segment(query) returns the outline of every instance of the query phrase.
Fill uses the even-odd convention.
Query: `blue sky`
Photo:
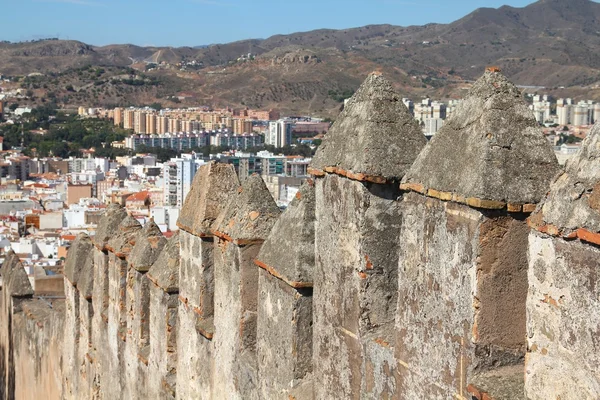
[[[222,43],[251,38],[265,38],[275,34],[284,34],[321,28],[331,28],[336,29],[383,23],[398,25],[419,25],[431,22],[446,23],[457,19],[480,7],[498,7],[505,4],[521,8],[534,0],[315,0],[74,0],[0,0],[0,40],[20,41],[49,37],[79,40],[90,44],[101,45],[116,43],[131,43],[139,45],[176,46],[191,46],[215,43]]]

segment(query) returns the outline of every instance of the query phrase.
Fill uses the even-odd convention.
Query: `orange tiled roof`
[[[149,193],[146,191],[142,191],[131,195],[128,197],[127,197],[126,201],[144,201],[149,197]]]

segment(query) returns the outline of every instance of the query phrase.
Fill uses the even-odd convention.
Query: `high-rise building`
[[[171,133],[176,133],[181,132],[181,120],[177,118],[169,118],[168,121],[168,132]]]
[[[568,125],[571,121],[571,109],[572,107],[563,103],[563,105],[557,105],[557,110],[558,124],[561,125]]]
[[[192,121],[188,120],[184,120],[182,121],[181,122],[181,131],[187,133],[191,132],[194,130],[192,126]]]
[[[142,111],[135,111],[134,114],[134,132],[137,133],[146,133],[146,113]]]
[[[440,118],[429,118],[424,121],[425,125],[424,130],[424,134],[429,137],[435,135],[438,131],[443,125],[444,124],[444,120]]]
[[[432,118],[435,119],[442,119],[442,120],[446,118],[446,105],[443,103],[438,102],[434,102],[432,105]]]
[[[593,108],[593,123],[595,123],[600,122],[600,103],[596,103]]]
[[[188,158],[174,158],[164,164],[163,170],[164,192],[164,206],[171,206],[182,207],[185,199],[190,190],[192,182],[198,167],[198,165],[193,157]]]
[[[115,108],[113,111],[113,115],[114,125],[117,126],[122,126],[124,113],[122,108]]]
[[[157,119],[157,127],[156,129],[158,134],[164,134],[168,132],[169,126],[169,121],[168,117],[162,116],[158,116]]]
[[[157,132],[156,128],[157,122],[157,118],[156,114],[151,113],[147,113],[149,114],[146,114],[146,119],[145,123],[146,127],[146,132],[144,133],[151,134],[156,134]]]
[[[588,108],[582,105],[578,105],[574,107],[573,125],[578,126],[582,126],[589,125],[589,113]]]
[[[124,129],[134,129],[134,127],[135,111],[133,110],[129,109],[124,111],[124,118],[123,116],[124,126],[123,124]]]
[[[292,144],[292,122],[288,120],[271,121],[269,124],[269,128],[265,136],[265,144],[274,146],[278,148],[284,147]]]
[[[251,133],[253,125],[251,120],[243,119],[244,118],[240,118],[238,119],[234,119],[233,122],[233,133],[236,134]]]

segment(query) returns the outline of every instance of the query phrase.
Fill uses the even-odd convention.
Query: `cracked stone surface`
[[[31,296],[35,293],[32,288],[26,272],[18,256],[14,252],[13,250],[9,250],[6,255],[5,260],[0,270],[0,274],[2,278],[3,289],[12,297],[27,297]]]
[[[239,181],[233,165],[214,162],[201,166],[196,174],[189,193],[182,208],[177,224],[182,229],[197,236],[210,235],[213,223],[217,217],[222,211],[239,186]]]
[[[271,195],[262,178],[258,175],[253,175],[244,181],[243,185],[239,188],[224,210],[214,223],[215,230],[230,237],[233,241],[262,241],[266,239],[275,223],[280,216],[281,212]]]
[[[299,193],[275,224],[268,238],[263,245],[257,259],[269,267],[273,268],[280,278],[291,284],[307,285],[312,286],[315,257],[314,251],[315,229],[315,194],[314,185],[306,183],[300,189]]]
[[[498,72],[487,71],[473,86],[465,98],[417,158],[414,164],[404,178],[403,183],[421,184],[427,189],[456,193],[465,197],[522,204],[539,202],[546,193],[550,182],[560,169],[552,147],[544,137],[533,114],[525,102],[519,89]]]
[[[127,215],[121,222],[118,227],[117,232],[109,240],[106,247],[120,257],[124,257],[130,253],[133,247],[131,243],[137,234],[142,228],[141,224],[136,219],[129,215]]]
[[[147,272],[159,256],[167,241],[166,239],[154,221],[149,221],[137,234],[135,238],[135,244],[129,255],[128,259],[130,266],[141,272]]]
[[[153,265],[148,272],[148,277],[159,287],[168,293],[177,293],[179,289],[179,274],[180,252],[180,248],[179,231],[168,240],[166,245]]]
[[[327,167],[336,167],[352,172],[384,177],[388,179],[401,179],[413,163],[415,159],[427,142],[418,123],[403,103],[402,98],[393,88],[390,82],[377,73],[371,73],[347,104],[326,136],[311,163],[311,167],[323,170]]]
[[[110,204],[106,210],[104,215],[99,222],[93,239],[93,243],[102,250],[104,250],[110,239],[116,234],[121,223],[126,217],[127,213],[123,207],[117,204]]]

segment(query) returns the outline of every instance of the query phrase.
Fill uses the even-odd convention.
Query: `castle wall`
[[[149,398],[174,399],[176,394],[177,349],[176,345],[177,325],[178,293],[168,293],[162,288],[155,284],[151,284],[150,289],[150,350],[148,358],[148,368],[147,389]]]
[[[401,246],[398,285],[398,306],[396,320],[396,357],[398,361],[398,395],[402,398],[415,398],[427,396],[442,399],[467,395],[467,387],[476,373],[495,367],[519,363],[525,354],[525,313],[524,300],[527,289],[526,237],[529,230],[524,221],[507,216],[502,212],[483,212],[467,206],[410,193],[404,199],[404,223],[400,237]]]
[[[402,220],[397,197],[399,193],[396,185],[368,184],[329,174],[316,180],[316,215],[315,250],[316,254],[314,298],[314,357],[315,397],[320,398],[344,397],[351,398],[377,394],[370,392],[377,389],[363,380],[367,367],[381,369],[382,358],[370,351],[371,342],[380,343],[393,343],[390,336],[396,304],[398,256],[398,235]],[[390,352],[389,347],[375,351]]]
[[[63,388],[62,384],[63,370],[61,366],[61,356],[63,349],[62,337],[64,333],[65,314],[64,303],[61,299],[50,305],[47,301],[35,299],[29,299],[22,302],[20,312],[14,314],[12,322],[15,377],[15,385],[14,398],[26,400],[49,399],[61,399]]]
[[[108,277],[109,259],[108,252],[94,248],[93,250],[94,264],[94,284],[92,294],[92,305],[93,309],[92,324],[93,339],[89,354],[83,361],[85,364],[85,368],[89,373],[82,376],[81,380],[86,382],[84,387],[89,388],[89,393],[96,393],[100,397],[100,391],[102,387],[112,381],[106,379],[106,374],[104,370],[106,363],[105,359],[107,352],[108,334],[107,317],[109,302],[108,292],[109,282]]]
[[[125,384],[123,398],[131,398],[136,396],[143,397],[148,397],[147,389],[148,385],[147,378],[147,369],[149,349],[150,331],[150,312],[149,308],[150,298],[150,294],[149,281],[144,274],[130,267],[127,272],[126,295],[126,317],[127,325],[124,358],[124,368]]]
[[[178,390],[177,395],[179,399],[189,399],[193,398],[202,399],[210,398],[211,394],[212,362],[206,362],[211,359],[212,349],[212,339],[214,332],[213,320],[214,316],[214,280],[213,241],[212,237],[200,237],[182,230],[180,234],[181,252],[181,265],[179,271],[180,290],[179,295],[180,299],[178,313],[180,331],[187,335],[178,335],[177,344],[179,351],[177,381]]]
[[[256,339],[258,279],[258,269],[253,262],[261,248],[259,244],[240,246],[223,239],[219,239],[215,249],[215,327],[214,354],[213,393],[214,398],[226,397],[233,399],[258,399],[257,384],[258,380],[257,371]]]
[[[0,270],[0,398],[5,399],[311,399],[443,399],[496,400],[597,398],[600,391],[599,291],[597,283],[600,231],[597,153],[600,124],[568,172],[546,187],[555,169],[544,140],[520,100],[520,92],[492,70],[474,85],[463,109],[420,153],[424,139],[390,84],[374,73],[350,101],[314,160],[310,179],[282,214],[259,175],[249,176],[240,187],[232,166],[211,163],[200,168],[178,222],[181,230],[167,240],[151,220],[144,228],[120,206],[109,205],[93,239],[79,234],[65,263],[64,300],[36,298],[19,258],[9,251]],[[462,151],[477,165],[456,172],[466,159]]]
[[[300,289],[293,288],[288,284],[265,270],[259,270],[259,292],[257,330],[258,374],[260,398],[284,398],[288,394],[299,400],[303,399],[312,398],[312,338],[313,334],[312,325],[312,288]]]
[[[597,278],[600,264],[600,250],[595,246],[577,241],[567,241],[563,239],[549,237],[538,232],[532,232],[529,237],[529,287],[527,299],[527,326],[528,350],[525,369],[526,377],[526,390],[528,398],[538,400],[551,398],[572,399],[597,398],[600,392],[600,376],[597,369],[600,364],[600,339],[599,332],[600,310],[600,289]]]
[[[73,286],[66,276],[64,280],[65,306],[65,326],[71,327],[64,332],[63,341],[64,349],[63,353],[64,371],[66,372],[62,377],[63,393],[66,399],[74,399],[77,393],[81,393],[79,385],[80,375],[79,370],[80,358],[79,360],[80,342],[81,318],[79,309],[80,303],[79,291]]]

